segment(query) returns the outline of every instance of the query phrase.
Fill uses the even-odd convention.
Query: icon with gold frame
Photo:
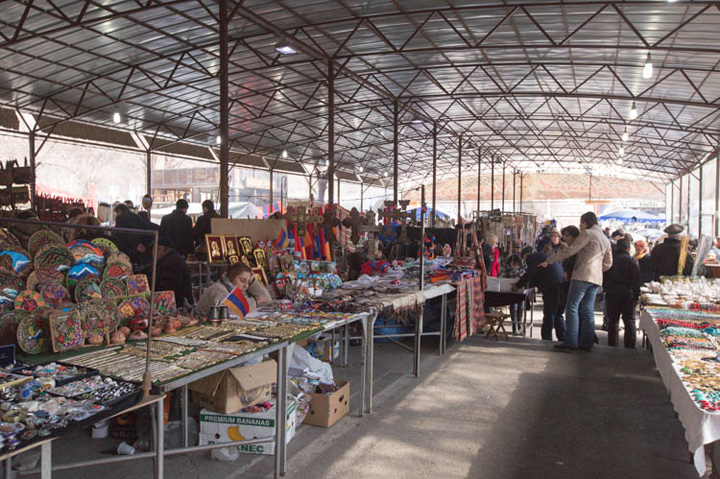
[[[257,266],[263,268],[264,271],[269,271],[269,266],[266,255],[264,250],[260,249],[255,249],[253,253]]]
[[[251,238],[247,236],[243,236],[238,239],[242,248],[242,253],[246,256],[252,256],[253,250],[253,243]]]
[[[268,282],[267,277],[263,268],[259,267],[254,267],[256,268],[252,268],[252,272],[256,280],[260,282],[263,286],[267,286]]]
[[[205,235],[206,246],[208,258],[208,263],[220,263],[224,262],[222,237],[218,235]]]
[[[233,236],[222,236],[224,256],[230,264],[234,264],[240,261],[240,250],[238,244],[237,237]]]

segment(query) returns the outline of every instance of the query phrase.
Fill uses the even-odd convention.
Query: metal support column
[[[393,201],[397,204],[399,199],[398,192],[398,172],[399,150],[399,107],[398,102],[396,99],[393,104],[394,109],[393,131]]]
[[[364,184],[362,183],[359,185],[361,186],[360,193],[360,211],[363,212],[364,210]]]
[[[220,114],[220,135],[221,139],[219,161],[220,159],[220,182],[219,186],[220,198],[220,217],[228,218],[229,211],[229,91],[228,87],[229,77],[228,32],[228,0],[219,0],[219,70],[218,79],[220,84],[219,92],[220,96],[219,100]]]
[[[675,214],[674,207],[675,185],[674,180],[670,182],[670,195],[669,218],[669,223],[674,223],[674,212]],[[716,199],[715,208],[717,213],[718,205],[718,200],[717,189],[716,192]]]
[[[504,161],[502,163],[502,197],[501,210],[504,215],[505,209],[505,195],[506,197],[505,190],[506,190],[505,185],[506,177],[505,179],[506,165]]]
[[[516,210],[516,174],[517,174],[516,170],[513,170],[513,174],[512,179],[513,177],[512,184],[512,211],[515,212]]]
[[[340,204],[340,200],[341,190],[340,185],[341,187],[341,181],[339,177],[337,179],[337,184],[336,199],[335,204]]]
[[[698,193],[698,238],[700,238],[702,234],[702,203],[703,198],[702,194],[703,188],[703,168],[701,164],[698,168],[699,172]]]
[[[482,152],[481,148],[478,148],[478,161],[477,184],[477,199],[476,210],[479,211],[481,210],[481,174],[482,156]]]
[[[152,154],[150,148],[146,152],[146,194],[152,197]]]
[[[687,215],[688,233],[690,229],[691,204],[691,192],[692,194],[691,187],[691,173],[688,173],[687,176]]]
[[[277,367],[277,396],[276,400],[275,463],[275,478],[284,476],[286,471],[286,439],[287,427],[286,423],[287,411],[287,345],[278,350]]]
[[[458,170],[457,201],[457,224],[460,225],[461,223],[461,211],[462,189],[462,133],[459,138],[458,155]]]
[[[164,475],[164,457],[165,453],[164,448],[164,399],[160,399],[155,405],[156,421],[156,425],[157,431],[155,439],[156,442],[155,447],[156,458],[155,459],[155,479],[163,479]]]
[[[269,205],[270,207],[269,212],[272,213],[272,207],[274,200],[274,195],[273,186],[274,178],[273,173],[274,175],[274,170],[271,168],[269,171]]]
[[[425,264],[424,260],[425,256],[425,244],[424,240],[425,234],[425,223],[424,219],[426,205],[425,204],[425,186],[421,184],[421,203],[420,207],[421,217],[421,229],[420,252],[419,258],[420,264],[420,275],[419,288],[422,293],[424,290],[424,284]],[[414,376],[419,378],[420,366],[420,354],[424,317],[424,308],[421,308],[420,313],[416,319],[414,357]]]
[[[31,129],[28,136],[29,150],[29,167],[30,165],[32,176],[31,174],[30,195],[31,207],[34,208],[36,204],[36,159],[35,136],[35,131]]]
[[[679,179],[678,203],[678,223],[682,223],[682,202],[683,184],[683,180],[682,175]]]
[[[432,204],[431,223],[431,227],[434,228],[436,227],[436,200],[437,166],[437,124],[435,121],[433,124],[433,159],[432,182]]]
[[[496,156],[492,155],[491,160],[491,183],[490,187],[491,191],[491,198],[490,211],[494,210],[494,201],[495,185],[494,181],[495,165],[495,157]]]
[[[720,210],[720,153],[717,154],[716,161],[715,192],[715,209],[713,217],[714,217],[715,231],[715,237],[720,236],[720,220],[718,210]],[[675,184],[671,183],[671,192],[675,191],[674,190],[674,185]],[[672,199],[672,193],[671,196]]]
[[[519,209],[522,213],[523,209],[523,184],[524,176],[521,172],[520,179],[520,185],[519,204]]]
[[[334,181],[335,169],[335,160],[334,153],[335,133],[334,122],[335,118],[334,89],[334,82],[335,74],[333,61],[329,59],[328,64],[328,169],[327,173],[328,185],[328,204],[332,207],[335,201]]]

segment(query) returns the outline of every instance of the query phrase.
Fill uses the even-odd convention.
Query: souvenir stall
[[[3,309],[0,336],[10,351],[3,374],[1,458],[5,459],[35,444],[49,450],[49,440],[130,409],[155,403],[158,429],[153,452],[134,454],[133,459],[156,457],[156,477],[163,477],[162,456],[225,447],[227,443],[192,446],[187,427],[188,386],[251,360],[260,359],[270,353],[276,353],[278,397],[275,409],[278,423],[284,420],[287,407],[287,350],[290,345],[313,334],[360,322],[366,331],[373,311],[362,314],[321,312],[313,309],[276,312],[245,318],[250,308],[236,289],[204,319],[176,308],[173,291],[154,291],[154,282],[134,273],[129,260],[103,232],[106,228],[6,219],[5,223],[20,223],[37,228],[25,245],[4,230],[0,238],[0,280],[4,281],[0,299]],[[165,451],[163,444],[163,397],[176,389],[183,395],[183,447]],[[252,254],[255,277],[262,281],[272,271],[262,248],[245,248],[244,240],[228,236],[219,238],[223,253],[242,252],[238,261],[248,262]],[[79,228],[98,231],[98,237],[90,241],[77,239],[67,244],[47,226]],[[284,472],[284,428],[281,433],[257,441],[233,440],[230,445],[246,446],[261,443],[275,442],[278,471]],[[124,460],[128,457],[111,457],[55,466],[66,469]],[[114,228],[115,233],[153,235],[157,245],[157,232]],[[44,462],[42,469],[48,473],[53,469]],[[16,358],[12,353],[16,347],[20,350]],[[153,261],[153,277],[157,268]]]
[[[644,333],[644,341],[650,344],[658,370],[667,389],[669,397],[685,430],[685,437],[699,476],[704,476],[706,469],[706,445],[711,445],[713,469],[717,471],[720,463],[720,381],[720,306],[717,299],[720,295],[720,280],[716,279],[674,277],[664,278],[662,283],[653,282],[646,285],[641,296],[644,307],[640,319],[640,327]]]

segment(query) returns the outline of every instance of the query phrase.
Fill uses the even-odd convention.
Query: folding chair
[[[508,335],[504,327],[504,323],[505,319],[510,317],[510,315],[506,313],[498,312],[490,312],[485,314],[488,326],[488,330],[486,333],[486,338],[489,338],[491,334],[497,341],[499,340],[498,333],[504,335],[505,339],[509,340]]]

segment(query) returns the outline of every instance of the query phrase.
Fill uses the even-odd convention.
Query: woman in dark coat
[[[641,275],[641,281],[644,283],[649,282],[653,280],[653,273],[650,250],[647,244],[644,240],[639,240],[634,243],[635,247],[635,256],[639,263]]]

